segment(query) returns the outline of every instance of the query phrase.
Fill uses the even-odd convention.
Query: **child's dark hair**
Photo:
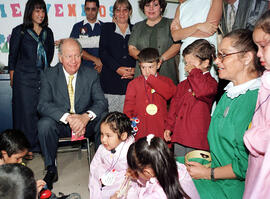
[[[184,49],[182,54],[183,56],[184,57],[189,54],[192,54],[197,57],[202,61],[209,60],[209,66],[211,66],[216,57],[216,50],[214,45],[210,44],[207,40],[203,39],[198,39],[189,45]]]
[[[159,53],[157,49],[153,48],[144,48],[143,51],[142,49],[138,55],[138,59],[139,63],[150,63],[157,62],[158,64],[159,60]]]
[[[117,112],[109,112],[106,117],[102,120],[101,124],[104,123],[108,124],[110,128],[113,132],[117,133],[119,138],[121,137],[122,133],[126,132],[128,135],[128,136],[132,135],[132,131],[133,129],[131,126],[131,122],[129,118],[123,113]]]
[[[21,164],[6,164],[0,166],[0,198],[11,199],[36,199],[37,193],[36,183],[33,172],[30,168],[26,167]]]
[[[0,159],[3,159],[1,151],[6,151],[8,156],[10,157],[11,155],[19,153],[29,149],[30,147],[30,145],[27,139],[24,134],[20,131],[18,130],[8,129],[1,133],[0,134]]]
[[[142,172],[145,167],[148,166],[152,168],[159,183],[163,189],[168,199],[179,199],[184,197],[189,198],[182,188],[179,182],[176,160],[164,141],[158,137],[153,137],[149,142],[146,137],[140,139],[131,145],[128,151],[127,158],[128,165],[130,169],[135,170]]]

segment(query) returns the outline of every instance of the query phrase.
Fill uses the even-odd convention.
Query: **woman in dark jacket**
[[[123,111],[123,107],[127,85],[131,79],[133,79],[134,72],[134,68],[136,63],[134,59],[129,55],[128,48],[128,42],[131,32],[132,26],[129,22],[129,18],[132,12],[132,7],[128,0],[116,0],[113,9],[114,18],[112,23],[103,23],[101,32],[99,52],[100,56],[103,66],[100,76],[101,85],[109,104],[109,111]]]
[[[31,147],[28,158],[32,160],[32,151],[39,151],[38,147],[37,130],[37,120],[38,122],[37,106],[39,95],[40,81],[40,77],[43,71],[49,66],[54,54],[54,43],[53,32],[48,26],[48,19],[46,7],[44,0],[28,0],[25,10],[23,23],[13,29],[10,41],[10,46],[9,59],[8,63],[10,76],[10,81],[13,91],[13,128],[23,131],[31,145]]]

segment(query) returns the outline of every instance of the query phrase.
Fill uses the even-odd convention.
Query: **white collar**
[[[225,90],[228,97],[232,99],[236,98],[237,97],[242,94],[245,94],[248,90],[252,90],[259,89],[261,85],[261,78],[257,78],[236,86],[233,85],[233,82],[231,82],[223,89]]]
[[[93,23],[91,23],[85,18],[83,22],[83,25],[86,25],[88,22],[91,26],[95,24],[100,24],[100,22],[97,18],[96,21]]]
[[[122,35],[125,39],[126,35],[130,35],[131,33],[129,26],[129,24],[124,34],[122,33],[118,25],[117,24],[116,22],[115,24],[116,26],[115,33]]]
[[[67,82],[68,84],[68,81],[70,74],[65,70],[64,66],[62,66],[63,68],[64,74]],[[77,79],[78,70],[74,75],[73,73],[74,78],[73,81],[76,82],[76,77]]]
[[[205,71],[204,73],[203,71],[203,75],[209,73],[209,71]]]
[[[116,152],[122,149],[122,148],[126,141],[122,141],[115,149]]]

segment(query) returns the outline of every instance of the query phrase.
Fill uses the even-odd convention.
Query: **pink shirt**
[[[245,199],[262,198],[270,198],[270,163],[269,165],[270,159],[270,71],[265,71],[262,77],[262,84],[258,96],[257,103],[255,111],[252,122],[251,128],[245,133],[244,138],[244,142],[250,153],[249,158],[245,184],[245,190],[243,198]]]
[[[144,185],[146,186],[141,186],[137,183],[132,184],[132,186],[129,191],[127,199],[167,199],[167,197],[163,189],[159,184],[157,179],[156,178],[152,178]],[[199,199],[200,197],[189,173],[187,172],[186,167],[184,164],[177,163],[179,177],[179,181],[181,185],[181,186],[187,195],[192,199]]]
[[[116,152],[112,154],[112,152],[107,150],[103,145],[100,145],[91,163],[90,168],[89,183],[90,199],[108,199],[117,191],[118,191],[125,177],[126,171],[128,167],[127,162],[127,158],[126,158],[129,147],[134,141],[134,137],[130,136],[126,141],[119,144],[116,148]],[[105,175],[111,173],[114,179],[113,185],[102,186],[101,179]]]

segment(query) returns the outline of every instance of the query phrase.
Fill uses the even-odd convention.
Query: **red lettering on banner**
[[[101,5],[99,9],[100,18],[101,17],[105,17],[106,15],[106,9],[104,5]]]
[[[55,4],[55,16],[58,17],[63,17],[64,15],[63,9],[63,5],[61,4]]]
[[[20,4],[18,3],[14,4],[10,4],[10,6],[12,10],[12,16],[15,17],[21,17],[22,16],[21,13]]]
[[[74,4],[68,4],[68,8],[69,12],[68,11],[68,16],[76,16],[76,5]]]

